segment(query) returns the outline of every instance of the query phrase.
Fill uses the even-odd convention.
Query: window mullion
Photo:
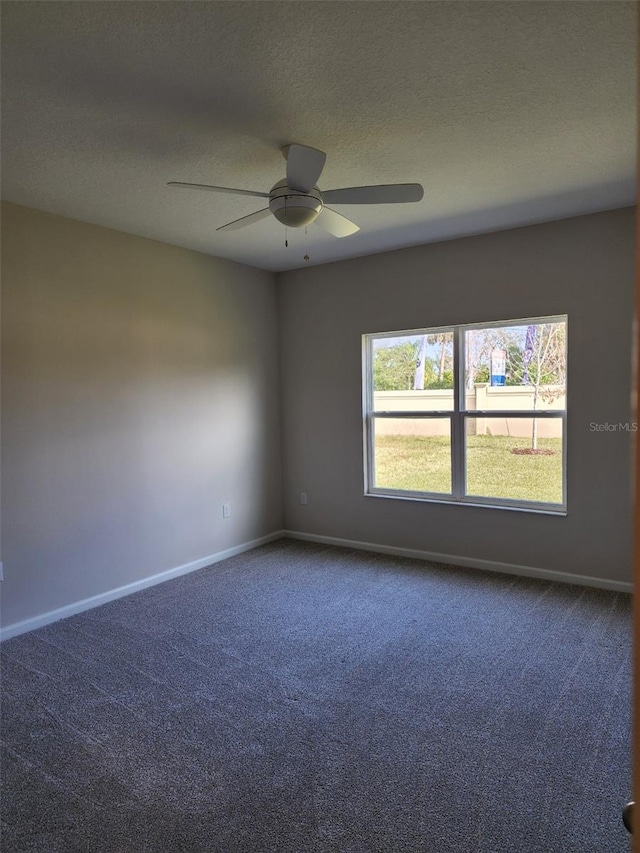
[[[452,494],[455,499],[461,500],[464,494],[465,480],[465,463],[464,416],[462,412],[464,405],[464,335],[459,327],[455,327],[453,331],[454,340],[453,353],[454,399],[454,410],[451,420],[451,451],[452,473]]]
[[[373,372],[373,343],[371,337],[363,338],[364,367],[363,376],[363,400],[364,422],[364,456],[365,492],[369,493],[375,484],[375,465],[374,438],[375,428],[374,405]]]

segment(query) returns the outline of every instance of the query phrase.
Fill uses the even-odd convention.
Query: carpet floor
[[[407,853],[614,853],[630,850],[620,811],[630,792],[630,597],[622,594],[456,568],[333,547],[282,540],[5,642],[2,646],[2,850],[7,853]]]

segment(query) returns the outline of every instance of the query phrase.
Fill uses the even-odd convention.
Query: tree
[[[517,343],[510,343],[506,349],[506,380],[505,384],[508,386],[517,386],[522,384],[522,378],[524,369],[523,352],[523,348],[521,344]]]
[[[559,323],[541,323],[528,326],[523,348],[519,352],[507,350],[511,384],[529,385],[533,387],[533,412],[537,410],[540,400],[551,402],[566,392],[566,326],[564,322]],[[538,419],[533,417],[531,450],[538,450],[537,433]]]
[[[441,384],[444,380],[444,375],[447,368],[447,364],[452,362],[451,350],[453,345],[453,337],[449,331],[444,333],[431,334],[426,336],[426,342],[430,345],[437,345],[440,349],[438,360],[438,371],[437,382]]]
[[[452,369],[448,369],[443,372],[442,379],[435,378],[424,386],[428,390],[452,390],[454,387],[454,378]]]
[[[373,370],[374,390],[378,391],[399,390],[412,390],[418,350],[418,342],[407,341],[393,346],[377,349],[373,359]]]
[[[533,412],[537,410],[542,400],[550,402],[565,393],[566,379],[566,330],[565,323],[534,323],[526,327],[521,326],[471,329],[466,332],[466,388],[471,391],[476,383],[490,381],[491,350],[500,349],[506,352],[506,386],[531,386],[533,393]],[[534,417],[532,425],[531,450],[536,451],[538,447],[538,419]]]

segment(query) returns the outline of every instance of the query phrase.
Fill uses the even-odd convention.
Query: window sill
[[[404,493],[393,491],[372,490],[364,493],[364,497],[384,498],[389,499],[463,507],[467,507],[496,510],[503,510],[536,514],[566,517],[567,513],[566,506],[558,505],[558,506],[542,504],[538,506],[495,502],[491,499],[483,500],[474,500],[470,499],[458,500],[451,498],[432,495],[425,495],[414,493]]]

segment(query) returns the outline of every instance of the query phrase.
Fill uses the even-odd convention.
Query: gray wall
[[[276,287],[274,274],[91,225],[8,204],[3,206],[3,324],[2,333],[3,545],[2,622],[4,626],[144,578],[273,532],[281,527],[281,500]],[[232,502],[232,517],[222,520],[221,501]]]
[[[3,207],[2,422],[2,556],[5,568],[0,619],[8,625],[145,578],[269,534],[283,527],[281,469],[284,473],[284,527],[301,532],[630,581],[630,434],[590,432],[589,423],[628,421],[634,246],[633,211],[623,210],[294,271],[276,276],[226,261],[6,203]],[[569,316],[568,516],[564,518],[470,507],[363,497],[361,394],[361,337],[362,333],[567,312]],[[232,518],[222,520],[221,502],[232,502]],[[278,339],[283,397],[279,407]],[[299,492],[308,492],[308,506],[299,505]]]
[[[634,211],[626,209],[492,234],[414,248],[284,273],[279,276],[284,449],[284,523],[288,530],[625,581],[631,580],[630,433],[590,432],[590,422],[616,422],[630,420],[631,340],[634,276]],[[363,441],[361,395],[361,334],[461,323],[565,314],[569,315],[568,414],[568,516],[560,517],[486,508],[454,506],[363,496]],[[299,504],[300,491],[308,492],[308,506]]]

